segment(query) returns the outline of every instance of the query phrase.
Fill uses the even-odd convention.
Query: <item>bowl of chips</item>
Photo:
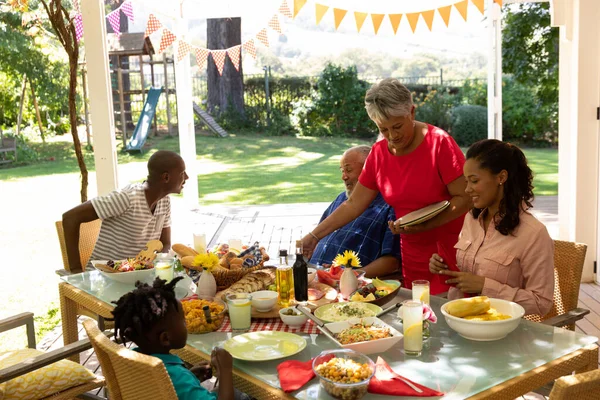
[[[182,305],[184,312],[188,332],[192,334],[198,334],[212,332],[218,330],[222,325],[226,314],[227,308],[226,304],[222,301],[216,298],[209,297],[209,298],[182,300]]]

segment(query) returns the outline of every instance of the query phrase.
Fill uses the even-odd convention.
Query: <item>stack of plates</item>
[[[450,205],[449,201],[445,200],[425,207],[407,214],[395,221],[395,225],[398,227],[404,227],[409,226],[416,225],[431,219],[446,209]]]

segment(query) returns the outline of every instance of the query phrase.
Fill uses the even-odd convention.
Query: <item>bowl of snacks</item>
[[[280,317],[284,324],[288,325],[289,327],[298,328],[305,324],[308,319],[304,314],[292,307],[288,307],[280,310],[279,313]]]
[[[339,346],[365,354],[383,353],[391,348],[402,340],[403,334],[398,331],[378,318],[374,317],[366,318],[351,318],[345,321],[330,323],[325,325],[333,334]]]
[[[479,341],[489,341],[498,340],[503,338],[516,329],[525,313],[524,308],[518,304],[510,301],[499,299],[489,298],[485,296],[474,297],[450,301],[446,303],[441,307],[441,311],[445,318],[448,325],[460,335],[467,339]]]
[[[319,378],[321,387],[331,396],[337,399],[352,400],[356,400],[362,398],[367,392],[369,382],[375,371],[375,365],[371,359],[362,353],[347,349],[339,349],[325,351],[319,354],[314,360],[312,366],[315,375]]]
[[[125,260],[119,260],[115,261],[111,260],[94,260],[90,261],[95,268],[105,277],[108,279],[122,283],[134,285],[137,280],[148,283],[149,283],[155,278],[155,271],[153,262],[143,262],[133,259],[129,259]]]
[[[218,330],[223,323],[227,308],[225,303],[217,298],[208,297],[201,299],[193,299],[181,301],[184,312],[188,333],[197,334],[212,332]]]
[[[371,283],[355,291],[350,297],[350,301],[366,302],[382,306],[395,298],[401,286],[400,282],[396,280],[381,280],[374,278]]]
[[[251,301],[252,307],[254,307],[256,311],[261,312],[269,312],[273,308],[277,301],[278,295],[277,291],[265,290],[261,290],[250,293],[252,299]]]

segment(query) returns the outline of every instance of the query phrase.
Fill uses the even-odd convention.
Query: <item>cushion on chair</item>
[[[77,386],[92,380],[96,377],[92,372],[80,365],[74,362],[66,360],[62,360],[47,366],[0,384],[0,400],[17,399],[38,399],[46,397],[69,388]],[[45,354],[41,351],[33,349],[20,349],[22,350],[9,351],[0,353],[0,369],[6,368],[24,361]]]

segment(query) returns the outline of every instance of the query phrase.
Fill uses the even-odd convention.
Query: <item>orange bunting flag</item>
[[[319,25],[323,17],[328,10],[329,8],[329,6],[324,5],[317,3],[315,4],[316,20],[316,24]]]
[[[495,0],[493,1],[501,7],[503,6],[503,0]]]
[[[201,68],[203,67],[207,60],[208,56],[211,52],[204,48],[195,48],[194,50],[196,55],[196,59],[197,65]]]
[[[158,30],[162,27],[162,25],[158,19],[152,14],[150,14],[147,23],[147,27],[145,33],[145,37],[147,37]]]
[[[395,34],[396,34],[401,20],[403,15],[404,14],[388,14],[394,33]]]
[[[281,34],[282,34],[282,30],[280,25],[279,20],[276,14],[275,14],[268,23],[268,26],[272,29]]]
[[[466,22],[467,20],[467,14],[468,0],[464,0],[454,4],[454,5],[461,15]]]
[[[435,10],[430,10],[426,11],[420,12],[427,25],[430,31],[432,31],[432,26],[434,15]]]
[[[291,18],[293,17],[293,14],[291,12],[290,8],[289,8],[286,0],[283,0],[280,6],[278,11],[283,15],[286,17]]]
[[[438,8],[438,12],[444,21],[447,27],[448,27],[449,23],[451,8],[452,6],[450,5],[448,6]]]
[[[210,53],[216,66],[220,76],[221,76],[224,68],[225,63],[225,59],[227,52],[227,50],[211,50],[211,52]]]
[[[266,47],[269,47],[267,32],[266,28],[263,28],[256,36],[259,41]]]
[[[418,22],[418,20],[420,13],[407,13],[406,16],[409,22],[409,24],[414,34]]]
[[[162,35],[158,52],[157,54],[162,54],[165,49],[173,43],[176,39],[175,35],[172,32],[165,28]]]
[[[336,31],[338,29],[340,24],[344,18],[347,12],[347,10],[340,9],[336,8],[333,9],[334,15],[334,19],[335,27]]]
[[[371,14],[371,17],[374,29],[375,34],[377,34],[382,22],[385,15],[386,14]]]
[[[227,53],[231,61],[238,72],[239,72],[240,65],[240,61],[241,45],[237,45],[227,49]]]
[[[486,0],[471,0],[472,2],[478,9],[483,15],[484,13],[484,1]]]
[[[356,22],[357,31],[360,32],[361,29],[368,14],[363,12],[354,12],[354,14]]]
[[[256,59],[256,48],[253,39],[250,39],[242,45],[243,50],[249,54],[255,59]]]
[[[178,63],[182,61],[189,53],[191,49],[191,46],[187,43],[183,41],[179,41],[178,44],[178,50],[177,61]]]
[[[307,1],[308,0],[294,0],[294,4],[293,17],[294,18],[298,15],[299,11],[303,8]]]

